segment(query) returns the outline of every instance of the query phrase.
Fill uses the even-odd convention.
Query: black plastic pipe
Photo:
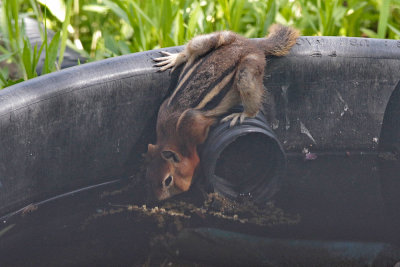
[[[208,138],[202,148],[201,161],[203,172],[207,181],[210,185],[210,190],[230,198],[235,199],[242,197],[249,198],[259,203],[266,203],[278,191],[281,181],[286,169],[286,160],[284,152],[280,142],[273,131],[269,126],[267,121],[263,113],[259,112],[255,118],[246,118],[244,122],[231,127],[229,121],[218,125],[210,131]]]

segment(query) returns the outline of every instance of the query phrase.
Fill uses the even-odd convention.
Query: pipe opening
[[[255,118],[247,118],[242,124],[230,127],[229,122],[225,122],[211,129],[208,137],[204,145],[201,149],[202,153],[201,162],[206,181],[211,191],[216,192],[231,199],[248,198],[260,203],[266,202],[270,200],[278,190],[286,168],[286,158],[282,147],[279,141],[267,122],[264,115],[260,112]]]
[[[231,184],[233,190],[241,194],[247,194],[255,189],[258,185],[262,184],[269,183],[274,176],[276,172],[277,163],[276,150],[279,149],[274,142],[260,133],[250,133],[239,137],[227,146],[221,153],[216,163],[215,175],[224,179]]]

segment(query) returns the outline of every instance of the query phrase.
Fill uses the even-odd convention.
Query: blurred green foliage
[[[277,23],[293,26],[301,30],[303,35],[348,36],[400,39],[400,0],[259,0],[2,0],[1,7],[0,30],[0,88],[38,76],[35,69],[41,52],[45,53],[46,57],[42,72],[47,73],[58,69],[62,62],[65,49],[67,45],[81,53],[91,61],[124,54],[169,46],[182,45],[196,35],[226,29],[235,31],[247,37],[261,37],[267,35],[270,24]],[[25,32],[22,18],[28,16],[34,18],[44,26],[40,30],[44,46],[31,48]],[[52,29],[56,34],[50,43],[44,28]],[[16,66],[16,77],[10,76],[10,64]]]

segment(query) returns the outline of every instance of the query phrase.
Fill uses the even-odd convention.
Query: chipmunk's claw
[[[159,63],[155,64],[156,67],[160,67],[159,71],[164,71],[172,67],[171,72],[172,72],[179,66],[187,61],[187,56],[183,53],[171,53],[164,51],[159,52],[165,56],[161,57],[155,58],[153,60]]]
[[[160,51],[161,54],[165,55],[165,56],[170,56],[175,54],[170,53],[166,51]],[[175,55],[176,55],[176,54]]]
[[[172,68],[172,72],[176,67],[178,62],[178,59],[179,53],[174,54],[164,51],[159,52],[164,55],[163,57],[153,58],[153,61],[158,62],[153,66],[160,67],[160,71],[164,71],[170,68]]]
[[[250,117],[250,116],[243,112],[244,113],[233,113],[225,117],[221,120],[221,122],[225,122],[231,120],[229,127],[232,127],[236,125],[239,119],[239,124],[242,124],[244,122],[245,118]]]

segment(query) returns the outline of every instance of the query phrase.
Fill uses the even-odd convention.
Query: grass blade
[[[390,9],[390,4],[391,0],[382,0],[381,6],[380,8],[380,12],[378,24],[378,32],[377,37],[380,38],[385,38],[388,26],[389,13]]]
[[[185,34],[183,17],[182,12],[178,12],[176,17],[175,18],[173,30],[173,35],[174,45],[182,44],[184,41],[184,34]]]
[[[369,29],[365,28],[361,28],[361,32],[368,36],[370,38],[378,38],[376,33],[373,31]]]
[[[388,28],[395,34],[399,37],[400,37],[400,30],[393,25],[389,24],[388,23]]]
[[[128,17],[127,13],[119,6],[115,3],[109,0],[103,0],[104,4],[110,9],[121,19],[122,19],[129,24],[131,23],[131,22]]]
[[[194,9],[191,13],[188,24],[187,31],[188,29],[188,34],[187,38],[191,38],[197,33],[196,31],[198,27],[198,22],[200,19],[202,15],[202,10],[199,4],[197,3]]]
[[[39,11],[38,6],[38,5],[35,0],[30,0],[30,2],[31,6],[34,11],[34,12],[36,19],[38,22],[42,21],[42,18]],[[38,27],[42,41],[44,39],[44,35],[43,30],[41,23],[38,23]]]
[[[66,44],[68,36],[68,32],[67,28],[70,23],[71,14],[72,6],[72,0],[68,0],[67,4],[66,5],[66,10],[65,19],[62,25],[61,36],[62,36],[61,39],[60,51],[59,55],[58,66],[62,67],[61,66],[63,60],[64,54],[66,48]]]
[[[132,5],[138,13],[139,14],[148,22],[151,26],[156,27],[156,26],[152,19],[146,15],[143,11],[135,2],[131,2]]]
[[[232,7],[230,11],[232,15],[231,16],[232,22],[232,30],[238,32],[240,31],[241,21],[241,20],[243,13],[245,1],[243,0],[235,0],[237,1],[232,1],[233,3]]]
[[[13,24],[16,41],[16,43],[18,50],[20,49],[22,42],[22,40],[20,35],[20,31],[19,14],[18,9],[19,5],[19,1],[17,0],[13,0],[15,1],[8,1],[9,4],[10,2],[11,8],[12,17],[14,21],[14,26]]]
[[[4,89],[2,88],[6,87],[7,83],[8,75],[8,70],[7,68],[4,68],[0,69],[0,89]]]
[[[33,78],[32,67],[32,49],[29,40],[25,39],[23,48],[22,57],[24,67],[24,71],[25,73],[24,78],[25,80]]]
[[[5,61],[11,58],[15,53],[8,53],[4,54],[0,54],[0,62]]]
[[[41,53],[42,53],[43,49],[45,46],[42,44],[38,52],[38,48],[37,44],[35,44],[33,52],[32,70],[32,72],[35,78],[37,75],[36,68],[39,62]]]
[[[57,32],[54,36],[50,43],[46,48],[46,54],[45,61],[43,67],[42,74],[46,74],[51,72],[55,70],[56,67],[55,64],[57,57],[59,44],[60,38],[60,32]]]

